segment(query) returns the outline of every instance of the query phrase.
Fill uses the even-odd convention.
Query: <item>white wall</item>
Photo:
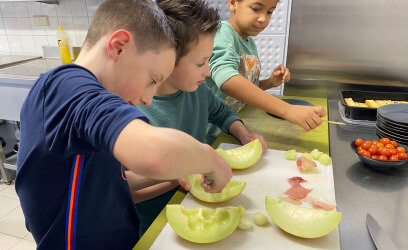
[[[87,31],[90,22],[94,12],[103,0],[60,0],[58,5],[35,2],[0,2],[0,52],[11,53],[14,55],[22,54],[27,55],[43,55],[42,46],[57,46],[57,42],[56,33],[60,25],[68,32],[70,46],[82,47]],[[33,16],[49,16],[50,27],[39,27],[35,26]]]

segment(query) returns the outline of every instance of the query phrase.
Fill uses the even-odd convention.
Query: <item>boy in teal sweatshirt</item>
[[[176,65],[173,71],[163,84],[158,87],[150,107],[138,107],[148,118],[152,125],[177,129],[185,132],[204,143],[206,139],[206,127],[209,122],[220,128],[225,132],[231,134],[244,144],[256,139],[261,139],[264,151],[266,151],[266,142],[262,136],[255,134],[250,134],[235,112],[231,111],[221,99],[215,96],[212,92],[203,82],[210,74],[208,62],[211,55],[215,34],[219,25],[219,16],[216,10],[207,6],[204,1],[184,0],[158,0],[158,5],[165,13],[174,32],[177,43],[176,48],[177,52]],[[134,198],[141,222],[139,234],[143,234],[177,190],[179,182],[166,182],[133,193]],[[180,181],[184,189],[189,189],[188,182]]]

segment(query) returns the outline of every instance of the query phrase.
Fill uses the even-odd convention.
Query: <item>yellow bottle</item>
[[[68,41],[68,37],[67,33],[63,30],[63,27],[59,27],[57,33],[56,33],[58,41],[58,45],[61,57],[62,62],[63,64],[67,64],[72,63],[72,59],[70,53]]]

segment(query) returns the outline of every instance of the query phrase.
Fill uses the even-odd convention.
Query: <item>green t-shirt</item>
[[[229,96],[227,101],[227,95],[220,89],[223,84],[232,77],[236,75],[240,75],[246,78],[251,82],[258,86],[259,86],[259,77],[261,68],[256,45],[252,37],[248,37],[245,41],[228,22],[221,22],[221,26],[215,37],[213,49],[213,52],[209,61],[211,72],[211,76],[206,79],[206,83],[215,94],[226,102],[232,111],[238,111],[246,105],[230,97]]]
[[[206,78],[206,83],[215,94],[227,103],[231,110],[237,112],[245,106],[245,103],[240,102],[221,91],[221,86],[232,77],[237,75],[241,75],[259,87],[259,77],[261,69],[256,45],[252,37],[248,37],[245,41],[227,21],[223,21],[220,28],[215,37],[213,51],[209,61],[211,73],[210,77]],[[209,124],[207,130],[207,137],[217,138],[221,131],[215,126]]]

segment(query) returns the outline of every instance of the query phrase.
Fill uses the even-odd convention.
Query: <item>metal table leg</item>
[[[5,164],[6,164],[6,160],[2,145],[1,146],[1,142],[0,145],[0,168],[1,178],[6,182],[4,183],[10,184],[12,183],[11,174],[10,175],[10,170],[6,169]]]

